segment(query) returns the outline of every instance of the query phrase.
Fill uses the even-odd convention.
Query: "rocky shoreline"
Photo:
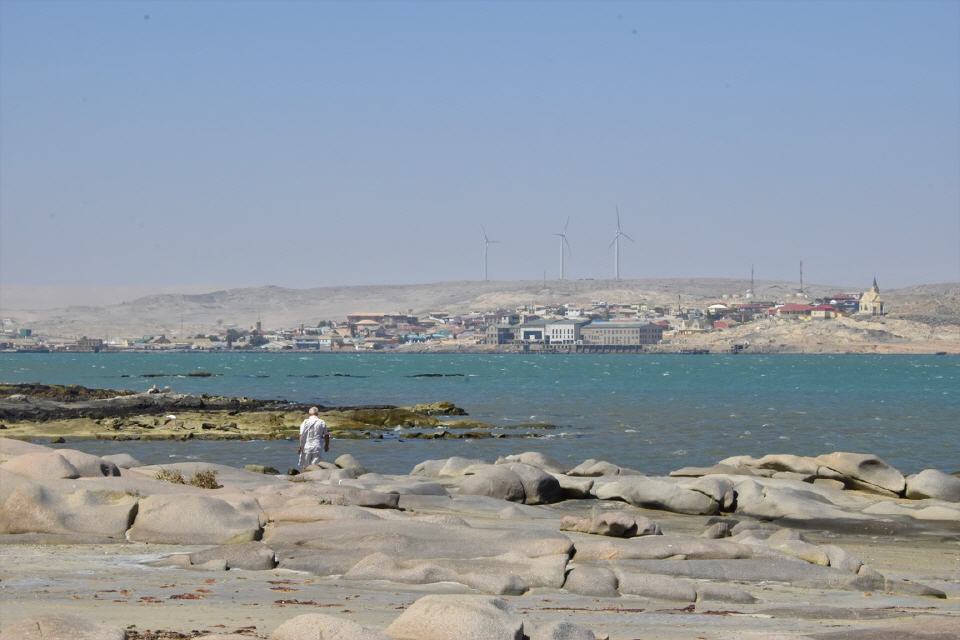
[[[0,384],[0,430],[4,437],[29,440],[44,439],[56,442],[75,440],[250,440],[297,439],[300,421],[311,404],[237,397],[185,394],[154,388],[144,393],[73,386],[28,384]],[[334,437],[343,439],[378,438],[398,427],[406,429],[404,438],[465,439],[519,437],[538,437],[555,426],[544,423],[524,423],[511,425],[509,431],[494,430],[495,425],[469,419],[465,410],[449,402],[434,402],[402,407],[392,405],[320,406],[321,414]]]
[[[143,639],[190,638],[298,640],[302,638],[457,639],[795,638],[833,640],[868,638],[955,639],[960,621],[960,477],[931,469],[907,477],[873,455],[838,452],[815,457],[784,455],[729,458],[707,468],[682,468],[658,478],[605,461],[589,459],[571,468],[539,453],[521,453],[490,461],[455,457],[421,462],[405,475],[375,474],[348,453],[297,475],[270,474],[201,462],[143,466],[128,454],[102,457],[0,437],[0,567],[3,638]]]

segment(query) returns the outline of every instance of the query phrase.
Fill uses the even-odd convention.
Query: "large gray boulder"
[[[303,614],[286,621],[282,624],[269,636],[269,640],[390,640],[387,636],[381,632],[364,627],[350,620],[324,614]]]
[[[354,565],[342,578],[349,580],[382,580],[410,584],[429,584],[441,582],[459,583],[483,593],[494,595],[521,595],[534,588],[560,589],[564,582],[568,556],[561,554],[531,558],[515,552],[493,557],[454,559],[399,559],[391,555],[381,553],[371,554]]]
[[[606,461],[597,460],[592,458],[586,460],[572,469],[566,472],[567,475],[574,476],[592,477],[605,476],[628,475],[640,475],[638,471],[624,468]]]
[[[856,488],[869,489],[878,488],[896,495],[902,495],[905,489],[906,483],[904,476],[897,470],[878,457],[871,454],[836,452],[816,457],[819,464],[844,476],[844,480]]]
[[[626,476],[612,482],[602,484],[598,487],[594,486],[594,493],[598,499],[619,499],[636,506],[694,515],[713,515],[719,513],[720,504],[705,494],[698,491],[682,488],[672,481],[667,481],[640,476]]]
[[[784,518],[794,520],[828,521],[863,520],[872,518],[844,505],[835,504],[822,495],[813,485],[802,484],[809,489],[778,485],[766,485],[754,480],[747,479],[737,483],[735,488],[737,493],[736,513],[766,520],[774,520]]]
[[[175,544],[231,544],[258,540],[262,532],[261,523],[257,515],[237,508],[225,500],[199,495],[153,495],[141,500],[137,517],[127,536],[132,540],[141,542]]]
[[[81,477],[100,477],[104,476],[113,477],[120,476],[121,473],[117,465],[98,456],[75,450],[69,449],[58,449],[57,452],[69,461],[78,471]]]
[[[575,594],[599,597],[615,597],[619,596],[617,576],[609,568],[589,565],[577,565],[569,570],[563,588],[568,591]]]
[[[84,489],[62,488],[36,482],[0,469],[0,533],[12,534],[31,533],[66,534],[85,534],[98,537],[122,538],[129,526],[137,509],[138,498],[122,492],[88,491]]]
[[[526,464],[537,468],[552,474],[566,474],[567,466],[539,452],[524,452],[519,454],[508,455],[497,460],[495,464],[501,464],[513,462]]]
[[[416,465],[411,472],[412,475],[431,477],[454,477],[463,475],[464,471],[470,467],[485,464],[481,459],[470,459],[456,456],[444,459],[422,461]]]
[[[80,477],[80,471],[57,451],[43,451],[41,452],[29,453],[11,458],[0,466],[3,470],[36,480],[73,479]]]
[[[102,456],[102,459],[107,462],[115,465],[121,469],[128,469],[138,467],[144,465],[140,461],[128,454],[124,453],[119,453]]]
[[[504,599],[484,596],[456,595],[428,595],[417,600],[387,627],[386,634],[395,640],[524,640],[523,623]]]
[[[525,502],[526,494],[522,479],[510,469],[504,466],[496,465],[471,466],[471,473],[462,477],[458,482],[458,487],[461,494],[486,496],[514,502]]]
[[[593,632],[585,628],[567,621],[553,621],[542,625],[538,625],[530,636],[530,640],[597,640]]]
[[[594,479],[587,477],[578,477],[555,473],[551,473],[557,480],[560,486],[563,497],[567,498],[578,499],[590,498],[594,483]]]
[[[543,504],[557,502],[562,498],[562,491],[559,481],[553,476],[537,467],[523,463],[511,462],[501,464],[516,474],[520,479],[523,486],[525,496],[524,503],[529,504]]]
[[[630,539],[622,539],[606,537],[593,537],[577,540],[575,558],[578,562],[592,560],[665,559],[682,556],[688,560],[693,559],[740,559],[775,555],[768,550],[764,553],[753,547],[728,540],[715,540],[677,535],[663,535],[659,536],[648,536]]]
[[[373,553],[381,553],[404,559],[460,558],[467,559],[492,557],[514,552],[530,558],[555,555],[571,555],[573,544],[570,539],[554,530],[525,528],[476,528],[464,526],[438,526],[434,523],[412,519],[370,520],[332,520],[270,527],[265,534],[265,543],[276,549],[294,547],[319,550],[319,555],[345,549],[364,557]]]
[[[609,511],[582,518],[575,516],[566,516],[561,519],[560,530],[615,537],[628,538],[649,535],[662,535],[660,525],[645,517],[630,513],[626,511]]]
[[[629,569],[637,572],[727,582],[756,583],[761,582],[778,582],[790,584],[794,587],[869,591],[883,589],[886,583],[882,575],[856,575],[842,570],[801,562],[791,559],[760,558],[754,559],[747,558],[735,561],[703,559],[692,559],[678,562],[674,560],[635,560],[630,563]]]
[[[354,487],[365,490],[383,493],[397,494],[436,495],[443,496],[448,495],[447,490],[440,484],[420,477],[387,475],[372,473],[367,473],[352,479],[343,479],[329,484],[334,484],[339,487]],[[354,468],[345,471],[354,472]]]
[[[351,454],[342,454],[333,461],[339,469],[349,469],[354,471],[359,475],[367,474],[367,471],[359,461]]]
[[[906,497],[913,499],[933,498],[953,502],[960,502],[960,479],[935,469],[927,469],[906,478]]]
[[[126,632],[121,628],[110,625],[97,623],[80,616],[69,614],[49,614],[25,618],[16,623],[8,625],[4,624],[0,632],[0,640],[126,640],[127,636]]]
[[[697,598],[695,584],[691,581],[669,576],[634,572],[618,567],[614,569],[618,579],[620,593],[640,596],[655,599],[682,602],[695,602]]]
[[[227,569],[264,570],[274,569],[277,565],[276,556],[274,550],[259,541],[227,545],[223,545],[192,553],[188,556],[192,565],[200,565],[217,560],[224,560]]]
[[[820,463],[815,458],[786,454],[769,454],[757,459],[747,456],[738,456],[720,461],[719,465],[769,470],[777,472],[791,472],[806,475],[816,475]]]
[[[0,462],[4,462],[12,458],[30,453],[50,452],[55,450],[53,448],[10,438],[0,438]]]

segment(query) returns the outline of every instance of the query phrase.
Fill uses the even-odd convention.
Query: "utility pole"
[[[799,291],[801,294],[804,292],[803,277],[803,262],[804,261],[800,260],[800,287]]]

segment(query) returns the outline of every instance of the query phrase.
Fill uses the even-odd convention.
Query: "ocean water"
[[[681,466],[710,464],[730,455],[777,453],[812,455],[834,451],[874,452],[907,473],[930,467],[953,471],[960,469],[960,358],[949,356],[842,355],[604,355],[359,354],[139,353],[133,354],[0,354],[0,381],[77,384],[88,386],[143,390],[154,384],[185,392],[276,398],[330,405],[363,404],[397,404],[449,400],[466,409],[472,418],[500,425],[537,421],[559,425],[544,438],[443,441],[404,440],[393,433],[381,440],[334,442],[332,453],[353,452],[371,469],[388,473],[406,472],[420,460],[458,455],[491,459],[504,454],[535,449],[572,464],[593,456],[652,473],[664,473]],[[198,458],[227,464],[264,463],[284,469],[295,464],[295,442],[70,442],[68,446],[100,454],[127,451],[149,464]],[[210,371],[215,377],[181,377],[195,371]],[[143,374],[164,374],[169,377],[143,378]]]

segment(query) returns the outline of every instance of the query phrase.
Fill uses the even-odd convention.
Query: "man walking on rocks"
[[[308,412],[308,417],[300,424],[299,449],[299,469],[303,471],[312,464],[318,463],[321,459],[321,452],[329,452],[330,437],[329,432],[324,421],[318,417],[319,409],[315,407],[311,407]]]

